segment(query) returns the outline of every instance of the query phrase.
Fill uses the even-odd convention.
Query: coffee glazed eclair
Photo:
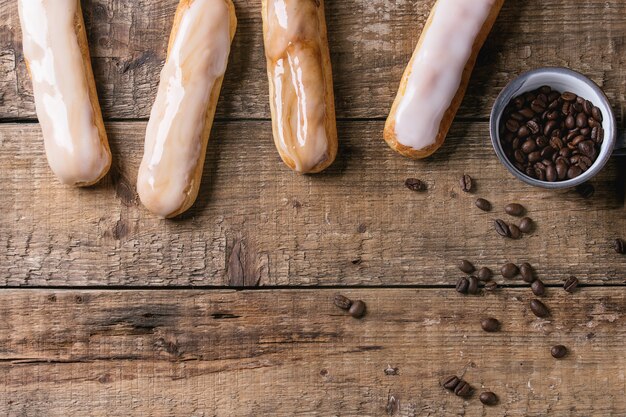
[[[328,167],[335,159],[338,147],[332,75],[323,0],[262,0],[262,11],[264,40],[270,91],[270,103],[274,141],[278,151],[285,164],[298,173],[317,173]]]
[[[147,209],[162,218],[170,218],[181,214],[193,205],[199,191],[207,145],[237,23],[234,6],[231,0],[181,0],[177,8],[168,47],[167,59],[161,73],[159,86],[146,131],[144,155],[138,172],[137,188],[140,199]]]
[[[62,183],[79,186],[89,186],[99,181],[109,170],[111,163],[111,155],[99,105],[90,59],[86,34],[79,0],[18,0],[18,9],[23,38],[23,48],[26,65],[32,81],[36,111],[42,131],[47,159],[50,167]]]
[[[436,151],[443,143],[464,96],[479,52],[496,20],[504,0],[437,0],[426,23],[412,57],[404,73],[398,93],[392,107],[384,129],[384,138],[391,148],[408,157],[418,159],[427,157]]]

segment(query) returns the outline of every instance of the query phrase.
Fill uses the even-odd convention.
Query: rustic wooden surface
[[[130,415],[241,416],[440,416],[444,415],[491,416],[622,416],[626,414],[625,380],[626,292],[586,288],[571,296],[561,289],[550,289],[546,302],[554,314],[547,320],[535,318],[527,307],[530,289],[509,290],[463,300],[444,289],[351,290],[344,294],[367,302],[369,314],[358,322],[331,304],[335,290],[211,291],[65,291],[13,290],[0,294],[0,332],[0,371],[5,382],[0,385],[0,414],[11,416],[126,416]],[[491,389],[500,396],[500,406],[486,409],[475,396],[465,401],[441,389],[440,380],[449,374],[462,375],[476,390]],[[479,318],[489,314],[501,318],[503,331],[489,335],[480,329]],[[552,344],[563,343],[571,349],[568,357],[555,361],[548,353]],[[397,400],[397,407],[387,411],[391,396]],[[384,370],[395,368],[397,375],[386,375]]]
[[[622,0],[508,0],[482,52],[465,100],[444,147],[431,159],[415,163],[397,155],[382,142],[382,127],[401,75],[434,0],[326,0],[340,139],[339,159],[325,174],[311,177],[296,176],[282,165],[271,139],[259,0],[235,0],[239,23],[209,148],[198,203],[183,217],[169,222],[156,219],[138,205],[134,184],[145,132],[177,0],[83,1],[97,85],[115,160],[111,174],[97,187],[78,190],[59,185],[47,166],[24,62],[15,0],[0,0],[0,288],[0,416],[120,415],[259,416],[441,416],[625,416],[626,258],[611,250],[612,239],[626,236],[626,160],[613,159],[594,181],[596,196],[585,201],[573,191],[547,192],[522,185],[499,164],[490,146],[487,125],[489,109],[500,89],[517,73],[543,65],[565,65],[588,75],[604,88],[614,106],[620,126],[624,126],[626,5]],[[453,265],[461,257],[496,270],[504,263],[530,261],[549,288],[550,320],[536,320],[528,311],[529,290],[514,280],[494,294],[461,298],[452,288],[460,274]],[[534,233],[518,241],[502,240],[492,230],[492,220],[503,216],[504,203],[521,201],[537,224]],[[465,402],[445,392],[438,383],[445,374],[460,373],[477,388],[490,388],[500,395],[501,405],[486,410],[475,397]],[[368,302],[368,315],[361,322],[344,315],[332,305],[332,296],[339,291]],[[489,313],[505,323],[501,334],[484,334],[477,319]],[[573,272],[586,287],[570,296],[557,286]],[[402,185],[407,177],[418,177],[428,183],[428,192],[412,193]],[[550,345],[564,342],[573,352],[561,362],[549,357]],[[474,194],[460,192],[457,179],[465,172],[477,179]],[[479,195],[495,204],[492,213],[481,213],[472,204]],[[227,286],[265,288],[234,293]],[[398,368],[399,375],[384,375],[387,367]]]

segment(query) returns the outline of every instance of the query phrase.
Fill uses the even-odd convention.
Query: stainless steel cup
[[[513,175],[525,183],[539,187],[551,189],[562,189],[576,186],[589,180],[601,171],[608,161],[612,154],[626,154],[626,145],[624,136],[618,137],[616,121],[610,102],[603,92],[595,83],[585,76],[577,72],[565,68],[552,67],[537,69],[524,73],[509,83],[499,95],[491,111],[490,124],[490,133],[493,146],[498,158]],[[508,159],[504,153],[499,135],[501,118],[505,108],[512,99],[526,92],[534,90],[545,85],[549,86],[560,92],[570,91],[590,101],[602,111],[603,117],[604,140],[598,158],[590,168],[578,177],[564,181],[554,182],[542,181],[528,176],[516,168]]]

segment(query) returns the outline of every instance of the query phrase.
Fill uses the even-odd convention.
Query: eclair
[[[384,128],[384,138],[391,148],[408,157],[418,159],[430,156],[442,145],[465,94],[478,55],[498,15],[505,0],[437,0],[426,23],[412,57],[403,75],[399,89]]]
[[[146,130],[144,153],[138,174],[137,189],[141,201],[148,210],[162,218],[174,217],[189,209],[197,198],[202,175],[207,145],[237,23],[234,6],[231,0],[181,0],[177,8],[169,41],[167,58],[161,73],[159,87]]]
[[[18,9],[23,38],[23,49],[26,65],[32,81],[36,112],[42,131],[47,159],[52,170],[62,183],[77,186],[89,186],[99,181],[109,170],[111,163],[111,155],[99,104],[91,64],[83,18],[79,0],[18,0]]]
[[[270,104],[274,142],[279,153],[285,164],[298,173],[317,173],[328,167],[336,157],[338,145],[332,75],[323,0],[262,0],[262,10],[264,41],[270,92]]]

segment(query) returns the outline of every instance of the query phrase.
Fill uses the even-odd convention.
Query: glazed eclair
[[[505,0],[437,0],[426,23],[412,57],[404,73],[399,90],[392,107],[384,129],[384,138],[391,148],[408,157],[416,159],[428,157],[442,145],[465,94],[478,55],[498,15]]]
[[[191,207],[197,196],[201,180],[207,145],[237,23],[234,6],[231,0],[181,0],[177,8],[169,42],[166,62],[162,70],[157,94],[146,130],[144,155],[138,172],[137,188],[140,199],[147,209],[162,218],[175,217]]]
[[[270,104],[274,142],[283,162],[298,173],[316,173],[322,171],[332,163],[336,157],[338,144],[335,115],[335,109],[331,67],[324,10],[323,0],[262,0],[262,11],[265,51],[270,91]]]
[[[47,159],[52,170],[63,184],[86,186],[96,183],[108,172],[111,164],[111,155],[99,105],[90,59],[85,29],[79,0],[18,0],[18,9],[22,31],[24,57],[32,82],[36,111],[42,131]]]

